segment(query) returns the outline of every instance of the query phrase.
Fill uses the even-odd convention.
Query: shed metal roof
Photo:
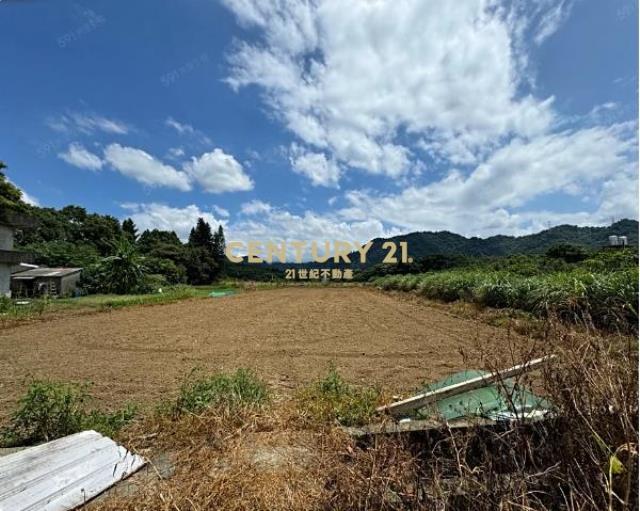
[[[83,268],[54,268],[40,267],[33,269],[19,272],[12,275],[13,279],[29,280],[40,277],[62,277],[74,274],[80,272]]]

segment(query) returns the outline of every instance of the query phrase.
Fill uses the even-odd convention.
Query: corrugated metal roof
[[[437,401],[434,406],[426,407],[418,410],[418,417],[424,418],[433,417],[434,414],[449,421],[471,416],[484,417],[495,420],[502,420],[543,416],[551,409],[552,405],[547,401],[524,388],[516,385],[512,379],[508,379],[500,384],[494,384],[460,393]],[[425,391],[432,391],[445,388],[481,376],[488,376],[492,373],[475,370],[466,370],[449,376],[437,382],[426,387]]]
[[[67,511],[83,504],[142,467],[147,462],[143,458],[130,452],[110,439],[94,431],[84,431],[0,458],[0,511]]]
[[[70,275],[81,271],[83,268],[54,268],[41,267],[33,269],[19,272],[12,275],[12,278],[17,279],[31,279],[39,277],[60,277]]]

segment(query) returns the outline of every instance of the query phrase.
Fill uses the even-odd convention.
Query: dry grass
[[[268,405],[210,409],[200,414],[153,415],[129,428],[120,440],[153,460],[160,452],[171,456],[176,471],[166,478],[139,476],[139,487],[135,495],[113,496],[93,504],[90,509],[111,510],[330,510],[417,509],[432,510],[569,510],[638,509],[638,402],[637,341],[632,338],[578,334],[556,324],[546,328],[546,337],[532,340],[530,344],[497,351],[480,346],[466,353],[475,367],[504,367],[528,357],[553,351],[559,358],[537,376],[525,375],[519,383],[533,385],[556,405],[556,418],[542,423],[452,432],[446,429],[426,434],[381,437],[365,442],[357,442],[323,417],[314,422],[308,412],[309,402],[302,407],[298,398],[275,398]]]

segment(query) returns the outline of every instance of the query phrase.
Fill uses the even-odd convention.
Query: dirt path
[[[409,300],[363,288],[287,288],[267,291],[249,292],[225,298],[192,300],[173,304],[130,308],[95,314],[63,317],[0,331],[0,416],[9,412],[30,377],[66,381],[93,381],[92,393],[106,406],[120,406],[123,402],[150,403],[175,392],[179,381],[194,367],[231,370],[240,367],[251,367],[272,384],[288,387],[312,380],[326,372],[330,361],[334,361],[341,372],[349,381],[380,384],[391,389],[408,389],[461,368],[463,364],[459,349],[471,346],[475,340],[493,340],[506,336],[505,332],[478,322],[456,318],[423,302]]]

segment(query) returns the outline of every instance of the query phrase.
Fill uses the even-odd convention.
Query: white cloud
[[[382,222],[376,219],[370,219],[359,221],[345,221],[331,214],[322,215],[311,211],[306,211],[302,214],[295,214],[280,208],[271,208],[259,216],[246,218],[229,225],[229,232],[228,239],[235,239],[244,241],[253,239],[266,241],[287,240],[303,240],[307,241],[342,240],[363,243],[375,237],[395,235],[400,232],[393,230],[386,230]]]
[[[198,218],[202,218],[210,224],[213,230],[219,225],[227,226],[224,221],[218,219],[208,211],[202,210],[194,204],[181,208],[168,206],[164,204],[156,203],[149,203],[137,204],[133,204],[121,204],[122,208],[129,211],[128,216],[133,219],[139,231],[155,229],[174,231],[182,241],[187,241],[191,228],[195,226]]]
[[[115,134],[122,135],[126,134],[130,131],[130,127],[122,121],[108,118],[92,113],[84,113],[72,112],[58,117],[49,119],[47,123],[50,128],[59,132],[80,132],[86,134],[92,134],[99,131],[109,134]]]
[[[338,187],[340,175],[340,168],[335,161],[327,159],[324,153],[306,152],[294,143],[291,150],[290,160],[293,170],[298,173],[304,175],[309,178],[314,186]]]
[[[111,144],[104,149],[104,159],[108,163],[117,171],[142,183],[151,186],[163,186],[177,189],[183,191],[187,191],[191,189],[191,183],[188,175],[184,172],[179,171],[172,167],[163,163],[144,151],[139,149],[128,147],[124,147],[119,144]]]
[[[185,154],[185,150],[181,147],[173,147],[168,149],[168,157],[173,159],[177,159],[182,158]]]
[[[190,134],[194,133],[195,129],[191,125],[184,123],[184,124],[177,121],[171,117],[168,117],[165,121],[165,125],[175,129],[178,133],[183,134],[185,133]]]
[[[573,6],[573,1],[567,0],[543,0],[540,4],[546,8],[542,13],[539,21],[535,29],[534,40],[536,44],[540,45],[548,38],[555,33],[564,22],[568,16]]]
[[[77,167],[94,171],[101,169],[104,163],[100,157],[86,149],[83,145],[77,142],[72,142],[68,147],[66,151],[58,154],[58,157],[70,164]]]
[[[8,181],[21,191],[22,195],[22,201],[30,205],[35,206],[40,206],[40,204],[39,200],[35,197],[27,193],[25,190],[9,179],[7,178]]]
[[[215,205],[211,206],[215,212],[222,218],[227,218],[230,216],[230,212],[226,209],[222,207]]]
[[[245,173],[243,167],[232,155],[227,154],[222,150],[217,148],[210,152],[202,154],[199,158],[193,157],[191,161],[184,165],[185,170],[193,180],[200,184],[205,191],[212,193],[217,193],[252,190],[254,184],[250,177]]]
[[[183,191],[190,191],[195,183],[199,184],[204,191],[215,193],[249,190],[253,188],[253,182],[233,156],[217,148],[212,151],[193,158],[179,169],[164,163],[142,149],[112,143],[104,149],[103,159],[88,150],[80,143],[72,142],[66,151],[57,156],[74,166],[98,171],[106,164],[122,174],[148,186],[159,186],[177,189]],[[173,151],[173,155],[185,154],[181,151]]]
[[[199,217],[204,218],[214,229],[219,225],[224,226],[226,239],[230,241],[241,241],[258,240],[262,241],[297,240],[311,241],[340,240],[363,243],[375,237],[396,235],[400,232],[385,229],[381,221],[375,220],[348,222],[331,215],[322,215],[308,211],[298,215],[254,200],[254,206],[261,205],[260,215],[245,217],[236,222],[221,219],[193,204],[180,208],[158,203],[121,204],[121,208],[127,210],[127,217],[131,217],[140,231],[147,229],[173,230],[185,242],[188,238],[189,233]]]
[[[26,203],[33,206],[40,206],[40,204],[39,200],[35,197],[29,194],[26,191],[22,190],[22,200]]]
[[[301,0],[223,0],[243,26],[259,29],[260,42],[239,42],[230,56],[231,71],[227,81],[235,89],[254,84],[260,87],[269,106],[281,122],[314,152],[322,151],[333,161],[374,173],[398,177],[412,170],[416,166],[412,140],[439,141],[434,150],[442,148],[443,156],[467,163],[483,158],[505,138],[514,135],[527,138],[546,133],[553,123],[552,99],[518,94],[519,85],[528,78],[522,72],[526,58],[524,47],[519,41],[526,29],[535,31],[541,41],[556,29],[568,10],[568,6],[558,8],[548,0],[538,2],[534,8],[525,2],[517,2],[521,8],[508,9],[492,0],[470,0],[462,2],[426,2],[422,0],[386,1],[357,0],[347,10],[340,0],[305,1]]]
[[[378,195],[370,192],[354,191],[347,193],[348,207],[341,211],[342,217],[348,219],[377,218],[406,230],[438,230],[445,229],[462,234],[480,236],[502,233],[518,234],[546,228],[546,222],[572,221],[576,223],[607,223],[611,217],[637,216],[637,179],[636,124],[617,124],[609,128],[599,127],[540,136],[529,141],[515,139],[489,157],[467,176],[458,171],[452,171],[444,178],[424,186],[412,186],[397,194]],[[574,196],[595,196],[587,202],[593,205],[585,211],[565,214],[555,214],[545,210],[531,209],[530,204],[536,199],[558,193]]]
[[[201,131],[195,128],[191,125],[187,123],[183,123],[178,121],[171,117],[168,117],[165,121],[165,125],[175,130],[178,134],[189,137],[199,144],[204,145],[211,145],[212,143],[211,139]]]
[[[272,206],[265,202],[258,200],[252,200],[252,201],[242,204],[241,208],[241,212],[246,215],[251,215],[264,214],[268,213],[272,210]]]

